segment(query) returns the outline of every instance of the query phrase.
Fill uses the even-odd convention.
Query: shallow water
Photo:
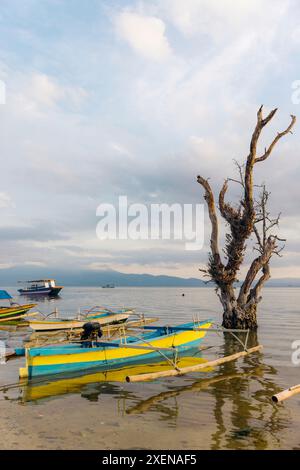
[[[170,378],[148,383],[134,383],[118,382],[120,374],[89,374],[80,377],[12,388],[0,393],[0,430],[5,439],[1,441],[2,448],[53,448],[112,449],[116,448],[223,449],[245,449],[300,448],[300,394],[279,405],[271,403],[271,396],[282,389],[300,383],[300,366],[292,365],[292,342],[300,339],[300,288],[267,288],[264,292],[264,300],[260,306],[258,334],[249,338],[252,345],[259,343],[264,346],[264,352],[223,365],[216,369],[178,378]],[[53,300],[46,299],[39,303],[39,309],[46,313],[53,311],[56,306],[65,316],[76,313],[79,307],[102,305],[109,307],[134,307],[137,312],[160,317],[160,324],[186,322],[198,314],[201,319],[212,318],[217,322],[221,322],[219,303],[212,288],[118,288],[112,289],[90,288],[64,288],[60,298]],[[219,357],[241,349],[236,340],[213,333],[208,333],[202,346],[214,346],[201,352],[204,359]],[[24,364],[24,358],[9,361],[0,367],[0,385],[18,383],[18,368]],[[10,347],[17,345],[28,332],[0,331],[0,339],[5,340]]]

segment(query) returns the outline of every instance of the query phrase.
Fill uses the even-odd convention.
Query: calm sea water
[[[114,381],[115,377],[92,374],[66,381],[54,381],[35,388],[29,385],[10,387],[0,393],[0,432],[5,438],[0,444],[4,448],[55,448],[112,449],[116,448],[223,449],[245,449],[300,448],[300,394],[282,404],[274,406],[270,397],[282,389],[300,383],[300,367],[292,364],[292,343],[300,338],[300,288],[267,288],[264,292],[264,299],[260,306],[258,334],[250,337],[251,345],[262,344],[264,348],[263,354],[257,354],[221,366],[216,369],[178,378],[169,378],[148,383],[138,383],[130,384]],[[134,307],[137,312],[159,317],[161,324],[186,322],[198,314],[201,319],[212,318],[217,322],[221,322],[220,307],[213,288],[118,288],[112,289],[90,288],[64,288],[60,298],[40,302],[38,308],[47,314],[57,308],[65,315],[75,314],[79,308],[96,305],[111,307]],[[238,343],[230,337],[214,333],[208,333],[202,346],[212,347],[202,352],[202,357],[208,359],[224,356],[240,349]],[[0,384],[18,384],[18,368],[23,365],[25,359],[17,359],[0,366]],[[20,343],[28,331],[0,331],[0,339],[5,340],[10,347]]]

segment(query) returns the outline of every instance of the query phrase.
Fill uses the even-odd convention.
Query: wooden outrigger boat
[[[209,319],[195,324],[194,322],[176,326],[152,327],[141,334],[137,334],[122,338],[114,342],[108,342],[102,341],[74,343],[61,346],[26,348],[26,367],[20,369],[20,377],[26,377],[30,379],[36,377],[94,369],[101,370],[110,370],[141,363],[151,363],[163,358],[171,363],[175,368],[179,353],[184,353],[196,347],[201,343],[212,323]]]
[[[123,309],[115,311],[103,308],[99,310],[92,310],[84,316],[79,314],[77,318],[47,318],[39,320],[35,319],[28,322],[30,328],[36,332],[59,331],[66,330],[81,329],[87,321],[99,323],[101,326],[126,322],[129,317],[133,313],[133,309]]]
[[[25,356],[25,352],[26,348],[38,347],[61,344],[66,344],[79,339],[83,331],[82,329],[76,329],[74,330],[64,330],[41,332],[33,332],[28,339],[24,343],[22,347],[15,348],[15,354],[18,356]],[[137,314],[138,318],[126,321],[126,322],[101,326],[101,329],[105,339],[110,340],[120,335],[124,335],[127,330],[132,329],[140,328],[158,321],[158,317],[147,317]]]
[[[21,320],[27,313],[30,309],[36,306],[36,304],[29,304],[21,305],[17,303],[12,302],[12,296],[8,292],[4,290],[0,290],[0,300],[9,300],[9,306],[0,306],[0,322],[4,322],[9,321],[13,319],[16,320]]]

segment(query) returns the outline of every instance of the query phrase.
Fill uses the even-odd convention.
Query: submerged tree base
[[[242,310],[237,307],[229,310],[225,311],[223,315],[223,321],[222,326],[225,328],[245,329],[256,330],[258,326],[257,323],[257,304],[253,304],[245,310]]]

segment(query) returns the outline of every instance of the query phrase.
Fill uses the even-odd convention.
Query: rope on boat
[[[162,352],[159,348],[154,350],[158,353],[171,364],[174,368],[174,369],[178,371],[180,369],[177,367],[178,357],[178,351],[176,347],[172,346],[173,349],[174,347],[174,359],[173,361]],[[131,336],[135,337],[142,341],[151,347],[153,347],[151,343],[147,341],[143,338],[140,336],[136,334],[132,334]]]
[[[211,322],[213,323],[211,324],[216,326],[216,329],[212,328],[207,329],[208,332],[227,333],[228,333],[241,344],[243,348],[246,353],[248,351],[247,347],[250,331],[250,329],[245,330],[237,329],[227,329],[223,327],[223,326],[215,322]],[[200,326],[201,322],[199,318],[194,316],[193,318],[194,326],[200,330],[205,330]],[[246,335],[245,342],[241,341],[241,339],[234,333],[246,333]],[[195,325],[197,322],[198,326]]]

